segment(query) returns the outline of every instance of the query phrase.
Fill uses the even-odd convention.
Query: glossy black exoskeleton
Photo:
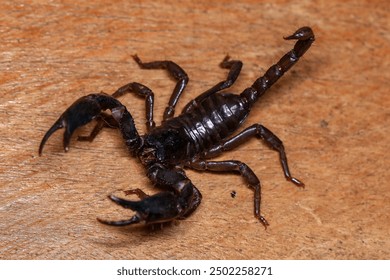
[[[314,35],[310,27],[303,27],[284,39],[297,41],[292,50],[287,53],[260,78],[238,95],[221,91],[231,86],[238,77],[242,67],[242,62],[225,57],[220,67],[229,69],[227,79],[217,84],[188,103],[181,114],[174,117],[175,107],[188,82],[188,76],[180,66],[171,61],[157,61],[144,63],[137,56],[133,57],[142,69],[165,69],[177,82],[163,116],[163,123],[156,128],[153,117],[154,94],[150,89],[140,83],[130,83],[120,88],[113,94],[97,93],[81,97],[68,108],[45,134],[39,148],[40,156],[47,140],[58,129],[65,128],[63,143],[64,149],[68,150],[71,136],[75,129],[95,119],[97,124],[89,136],[79,136],[79,140],[91,142],[103,127],[113,127],[119,129],[130,152],[139,159],[145,167],[148,178],[163,191],[150,196],[139,189],[126,191],[126,195],[135,194],[140,200],[127,200],[112,195],[108,196],[112,201],[136,212],[130,219],[118,221],[97,220],[105,224],[119,226],[142,222],[149,223],[159,223],[188,217],[198,206],[202,198],[201,194],[184,172],[184,167],[202,171],[231,172],[239,172],[254,191],[254,214],[265,227],[269,224],[260,212],[261,192],[260,181],[251,169],[244,163],[236,160],[214,161],[209,160],[246,142],[249,138],[257,136],[278,152],[285,177],[299,187],[304,187],[303,183],[290,174],[282,141],[263,125],[255,123],[234,136],[231,136],[246,119],[253,105],[286,71],[290,69],[309,48],[314,41]],[[141,137],[138,133],[131,115],[124,105],[116,99],[126,93],[134,93],[146,99],[146,119],[147,133]],[[110,110],[111,114],[105,113]]]

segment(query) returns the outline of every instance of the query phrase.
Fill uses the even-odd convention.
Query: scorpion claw
[[[100,223],[108,225],[117,226],[124,226],[140,222],[140,218],[136,215],[133,216],[133,217],[127,220],[111,221],[106,220],[98,218],[97,219]]]
[[[43,148],[46,142],[55,131],[62,128],[66,125],[65,122],[61,116],[46,133],[43,138],[40,144],[39,149],[39,155],[43,154],[42,153]],[[64,144],[64,148],[66,152],[68,149],[69,148],[65,147],[65,141]]]
[[[141,222],[143,220],[140,215],[137,213],[129,219],[125,220],[113,221],[106,220],[99,218],[97,218],[98,221],[103,224],[114,226],[124,226],[132,224]],[[135,206],[137,203],[137,201],[131,201],[122,199],[113,195],[110,195],[107,197],[117,204],[120,205],[125,208],[129,208],[133,210],[135,210]]]
[[[123,199],[113,195],[108,195],[108,198],[117,204],[120,205],[125,208],[130,208],[130,209],[134,208],[133,203],[133,201]]]
[[[113,195],[109,195],[108,198],[117,204],[127,209],[130,209],[136,212],[134,216],[128,220],[114,221],[108,221],[97,218],[97,220],[105,224],[116,226],[123,226],[144,221],[147,224],[161,223],[171,221],[175,219],[179,216],[181,208],[176,205],[178,204],[176,196],[171,192],[166,191],[150,196],[145,196],[141,195],[142,199],[137,201],[123,199]],[[135,192],[131,192],[138,195],[137,189]]]
[[[95,100],[97,97],[97,95],[91,94],[80,98],[69,107],[60,117],[46,133],[43,138],[40,144],[39,151],[39,155],[41,155],[44,146],[46,142],[54,132],[62,128],[66,128],[63,136],[63,145],[65,153],[69,150],[69,145],[71,137],[74,131],[79,127],[86,124],[99,115],[101,111],[101,107]]]

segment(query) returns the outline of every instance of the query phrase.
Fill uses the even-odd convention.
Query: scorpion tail
[[[254,82],[252,86],[244,90],[241,95],[244,99],[248,100],[250,106],[271,87],[283,74],[289,70],[310,47],[315,40],[314,33],[310,27],[301,27],[291,35],[283,38],[286,40],[298,40],[295,44],[292,50],[288,52],[275,64],[269,68],[263,76],[259,78]]]

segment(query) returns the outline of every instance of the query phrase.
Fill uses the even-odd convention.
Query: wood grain
[[[0,2],[0,66],[0,149],[0,258],[5,259],[388,259],[390,255],[390,217],[390,161],[388,156],[390,128],[389,65],[390,61],[389,10],[387,1],[243,1],[183,1],[173,4],[169,1],[93,1],[94,3],[70,1],[5,1]],[[138,81],[151,87],[156,93],[155,115],[158,122],[175,83],[164,72],[140,70],[130,56],[136,53],[145,60],[166,59],[174,60],[186,70],[190,77],[190,83],[178,107],[224,78],[227,72],[216,67],[227,53],[245,63],[242,74],[231,90],[236,93],[249,85],[293,45],[281,38],[303,25],[313,26],[317,41],[301,61],[256,105],[244,126],[254,123],[263,123],[284,141],[293,174],[307,184],[304,191],[299,190],[284,179],[276,153],[255,139],[220,158],[243,160],[255,170],[263,184],[263,213],[271,225],[266,231],[253,216],[253,193],[236,174],[187,173],[205,197],[200,207],[190,218],[160,229],[151,230],[143,227],[114,228],[98,224],[96,216],[113,219],[128,217],[130,213],[110,203],[106,196],[121,189],[140,187],[150,194],[155,191],[146,178],[142,166],[128,155],[117,130],[106,130],[92,143],[72,142],[70,151],[65,154],[61,146],[61,132],[56,133],[48,142],[42,157],[37,156],[38,145],[45,131],[72,102],[84,94],[103,91],[110,92],[131,81]],[[144,101],[127,95],[122,99],[133,115],[140,132],[144,131]],[[86,126],[78,134],[86,134],[92,126]],[[229,195],[233,189],[238,193],[234,199]]]

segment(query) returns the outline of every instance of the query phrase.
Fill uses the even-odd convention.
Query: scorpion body
[[[189,80],[187,75],[181,67],[172,61],[157,61],[144,63],[137,56],[133,57],[140,67],[146,69],[165,69],[177,82],[163,116],[163,123],[157,127],[153,119],[154,92],[142,84],[133,82],[121,87],[113,94],[97,93],[81,97],[68,108],[45,134],[39,148],[40,156],[48,138],[58,129],[65,128],[63,143],[65,151],[68,150],[70,139],[75,129],[96,118],[97,124],[89,136],[79,136],[79,141],[92,141],[103,127],[114,127],[120,130],[130,152],[139,159],[146,169],[146,174],[153,183],[164,191],[149,196],[140,189],[126,190],[125,195],[136,194],[140,200],[127,200],[110,194],[109,198],[116,203],[136,212],[130,219],[118,221],[109,221],[98,218],[104,224],[120,226],[141,222],[150,223],[159,223],[188,217],[199,205],[202,198],[201,194],[184,172],[184,167],[202,171],[229,172],[239,172],[254,191],[254,214],[266,228],[269,224],[260,212],[261,194],[260,181],[248,165],[242,162],[234,160],[214,161],[210,159],[237,147],[253,136],[257,136],[278,152],[285,177],[299,187],[305,187],[301,181],[291,176],[282,141],[262,124],[255,124],[232,136],[247,117],[253,105],[284,73],[290,69],[309,48],[314,41],[314,35],[310,27],[303,27],[284,39],[297,40],[292,50],[287,53],[261,77],[239,95],[223,92],[235,82],[242,68],[242,61],[232,60],[227,56],[222,62],[220,66],[229,70],[227,79],[217,84],[188,103],[181,114],[174,117],[175,107]],[[127,93],[134,93],[146,99],[146,119],[147,133],[141,137],[138,133],[131,115],[127,109],[117,98]],[[104,113],[110,109],[111,114]]]
[[[169,141],[163,145],[163,152],[167,151],[167,148],[171,146],[172,150],[167,153],[168,158],[164,158],[164,162],[173,164],[174,165],[186,163],[190,159],[194,159],[196,156],[208,151],[215,143],[219,143],[225,138],[233,133],[246,117],[249,111],[246,103],[243,99],[236,95],[230,94],[217,94],[208,97],[198,104],[192,107],[179,116],[165,121],[161,126],[151,131],[146,137],[146,142],[150,142],[150,139],[166,139]],[[162,161],[164,157],[156,157]],[[161,140],[156,141],[161,143]]]

